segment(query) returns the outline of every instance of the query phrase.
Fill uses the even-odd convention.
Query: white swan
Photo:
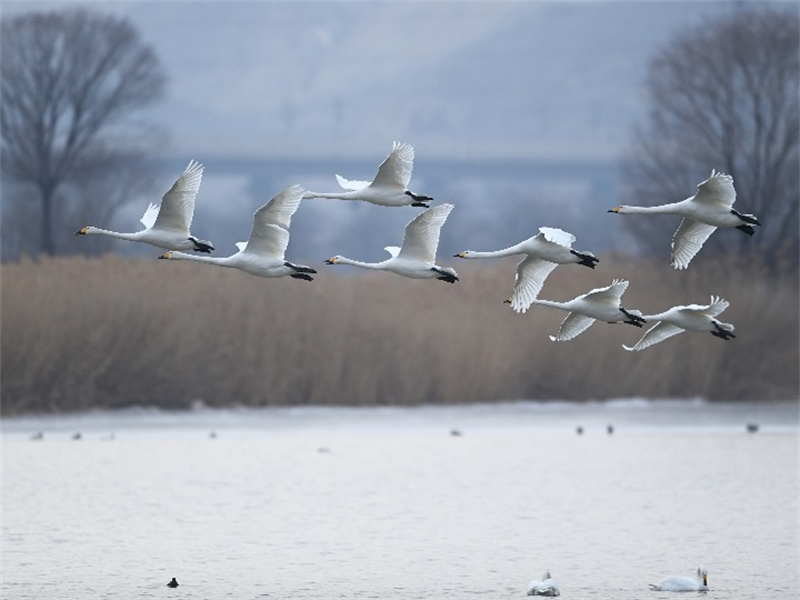
[[[281,277],[286,276],[309,281],[313,280],[310,274],[316,273],[315,269],[285,261],[284,256],[290,237],[289,229],[291,218],[299,206],[304,189],[297,185],[282,191],[254,213],[252,229],[248,242],[238,242],[239,252],[227,257],[208,257],[169,251],[158,258],[165,259],[177,259],[190,260],[225,267],[234,268],[259,277]]]
[[[560,590],[556,582],[553,580],[549,571],[545,571],[541,580],[533,580],[529,583],[527,593],[528,596],[545,596],[554,597],[560,595]]]
[[[734,328],[733,324],[723,323],[715,319],[727,309],[729,305],[727,301],[717,297],[711,296],[710,305],[695,305],[675,306],[664,312],[652,315],[646,315],[642,318],[648,321],[658,321],[633,347],[623,346],[628,351],[640,351],[684,331],[709,332],[716,337],[726,340],[736,337],[733,333]]]
[[[756,232],[754,226],[762,225],[753,214],[742,214],[732,208],[736,195],[732,176],[712,170],[710,178],[699,184],[695,195],[680,202],[648,207],[622,205],[607,211],[622,214],[668,214],[682,216],[683,220],[673,236],[671,258],[671,265],[676,269],[686,269],[690,262],[713,232],[718,228],[736,228],[751,236]]]
[[[556,308],[570,312],[561,324],[559,331],[556,336],[549,336],[552,341],[565,341],[575,338],[591,326],[595,320],[600,320],[610,323],[616,323],[620,322],[640,327],[646,322],[639,310],[627,310],[621,306],[621,298],[630,283],[624,280],[613,280],[611,285],[593,290],[566,302],[559,302],[535,299],[532,303]]]
[[[433,278],[452,283],[458,281],[458,275],[452,268],[442,267],[435,264],[436,252],[438,247],[441,229],[453,207],[453,204],[442,204],[424,211],[407,224],[402,247],[385,247],[392,257],[382,262],[376,263],[367,263],[353,260],[337,255],[326,261],[327,264],[340,264],[351,265],[363,268],[387,271],[410,278],[421,279]]]
[[[510,303],[515,311],[524,313],[536,298],[549,274],[560,264],[574,263],[593,268],[599,260],[592,253],[575,251],[571,247],[576,238],[571,234],[557,228],[541,227],[537,235],[508,248],[489,252],[481,252],[469,250],[459,252],[455,257],[467,259],[494,258],[522,254],[527,256],[517,265],[515,283]]]
[[[85,226],[74,235],[88,235],[99,234],[126,240],[145,243],[168,250],[193,250],[199,252],[210,253],[214,248],[210,241],[201,240],[191,234],[190,230],[195,204],[195,199],[199,189],[204,167],[196,161],[190,161],[185,170],[163,197],[160,207],[151,203],[140,221],[145,225],[145,229],[134,233],[123,233],[106,230],[91,226]]]
[[[657,584],[649,584],[651,590],[656,591],[685,592],[696,591],[704,591],[709,589],[707,583],[708,571],[700,565],[697,569],[695,578],[674,575],[666,577]]]
[[[413,168],[414,150],[410,144],[394,142],[392,151],[380,166],[375,177],[371,182],[347,180],[337,174],[336,178],[340,185],[345,191],[326,193],[313,192],[309,191],[305,192],[304,198],[323,198],[366,201],[377,205],[393,207],[408,205],[427,208],[433,199],[429,196],[419,195],[408,190]]]

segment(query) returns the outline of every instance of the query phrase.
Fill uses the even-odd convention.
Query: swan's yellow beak
[[[505,303],[511,304],[513,300],[513,298],[509,297],[502,302]]]
[[[454,257],[465,258],[467,253],[467,251],[463,251],[454,255]]]
[[[158,257],[160,259],[170,259],[172,254],[171,250],[167,252]]]
[[[88,226],[87,228],[86,226],[75,232],[75,235],[86,235],[88,230]]]
[[[327,263],[325,264],[332,265],[336,263],[336,261],[337,257],[335,256],[325,261]]]
[[[707,586],[707,574],[704,573],[702,576],[703,581],[703,585],[706,586]]]
[[[618,213],[622,207],[618,206],[614,208],[613,208],[606,212]]]

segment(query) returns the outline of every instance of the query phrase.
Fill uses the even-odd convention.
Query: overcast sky
[[[128,16],[161,58],[169,76],[168,98],[149,110],[149,117],[167,125],[171,141],[165,152],[179,156],[215,155],[256,156],[296,155],[383,156],[394,139],[409,141],[429,156],[572,158],[615,160],[628,141],[631,124],[647,109],[642,87],[649,57],[679,31],[737,6],[732,2],[294,2],[2,2],[4,14],[82,4]]]

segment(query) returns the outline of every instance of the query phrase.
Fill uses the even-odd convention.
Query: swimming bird
[[[407,189],[411,178],[415,153],[413,148],[410,144],[394,142],[392,150],[380,166],[376,175],[371,182],[363,181],[348,180],[337,174],[336,177],[339,184],[345,191],[326,193],[313,192],[309,191],[305,192],[304,198],[325,198],[345,200],[359,200],[382,206],[395,207],[408,205],[428,208],[433,198],[428,196],[417,194]]]
[[[310,281],[314,279],[309,275],[317,272],[313,268],[285,261],[284,255],[288,245],[290,236],[289,229],[291,218],[299,206],[304,190],[297,184],[280,192],[254,213],[251,233],[248,242],[238,242],[239,252],[227,257],[208,257],[176,252],[168,252],[159,257],[163,259],[175,259],[190,260],[224,267],[235,268],[255,276],[272,278],[285,276]]]
[[[565,341],[575,338],[591,326],[597,319],[610,323],[616,323],[620,322],[641,328],[646,321],[639,310],[627,310],[621,306],[621,297],[629,285],[629,281],[614,279],[611,285],[593,290],[566,302],[559,302],[535,299],[534,304],[557,308],[570,312],[561,324],[559,331],[555,336],[549,336],[552,341]]]
[[[741,213],[732,208],[736,198],[733,178],[729,175],[712,170],[710,177],[698,185],[696,194],[682,201],[673,203],[648,207],[622,205],[607,211],[622,214],[668,214],[682,216],[683,220],[673,236],[671,258],[671,265],[676,269],[686,269],[692,259],[699,251],[705,242],[717,228],[735,228],[751,236],[755,233],[755,226],[762,225],[754,215]]]
[[[684,331],[707,332],[724,340],[728,340],[736,336],[732,333],[735,327],[731,324],[723,323],[714,318],[725,312],[729,305],[727,301],[711,295],[710,305],[700,305],[694,304],[682,306],[675,306],[664,312],[642,317],[647,321],[658,321],[633,347],[623,346],[628,351],[640,351]]]
[[[381,270],[416,279],[437,279],[452,283],[458,281],[458,275],[452,268],[437,266],[435,262],[441,229],[454,206],[450,204],[442,204],[422,212],[406,225],[402,247],[389,246],[385,248],[392,257],[380,263],[367,263],[353,260],[337,255],[327,260],[326,264],[342,264],[355,266],[367,269]]]
[[[203,253],[210,253],[214,248],[210,241],[202,240],[192,235],[190,231],[195,205],[195,199],[199,189],[204,167],[196,161],[190,161],[185,170],[162,198],[160,207],[151,203],[140,220],[146,229],[137,232],[123,233],[87,226],[80,229],[74,235],[92,235],[97,234],[137,242],[145,243],[168,250],[191,250]]]
[[[692,591],[704,591],[709,589],[707,583],[708,572],[703,566],[697,567],[696,578],[674,575],[666,577],[657,584],[649,584],[651,590],[656,591],[685,592]]]
[[[560,595],[560,590],[556,582],[553,580],[549,571],[545,571],[542,577],[542,580],[532,580],[529,584],[527,594],[529,596],[545,596],[554,597]]]
[[[177,578],[173,577],[170,582],[166,583],[167,587],[175,588],[179,586],[179,584],[176,579]]]
[[[571,247],[576,238],[571,234],[557,228],[541,227],[538,234],[511,247],[497,251],[483,252],[468,250],[457,253],[455,257],[467,259],[495,258],[521,254],[526,256],[517,266],[514,288],[509,302],[516,312],[524,313],[536,298],[549,274],[560,264],[576,263],[593,269],[599,261],[592,253],[575,251]]]

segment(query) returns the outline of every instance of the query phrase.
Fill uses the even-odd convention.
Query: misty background
[[[739,9],[738,3],[607,3],[487,3],[125,2],[69,3],[3,2],[3,16],[79,5],[128,17],[161,61],[168,77],[165,97],[141,113],[155,126],[157,174],[145,193],[131,199],[106,222],[74,221],[64,233],[62,252],[82,251],[93,244],[111,252],[144,256],[155,254],[148,246],[68,237],[87,223],[126,232],[140,229],[139,219],[150,201],[158,201],[191,158],[206,166],[192,230],[215,243],[218,255],[233,254],[235,242],[248,237],[253,211],[283,188],[296,183],[315,191],[336,191],[335,172],[351,179],[370,180],[396,140],[411,143],[417,151],[411,189],[457,205],[442,232],[441,254],[447,256],[464,249],[492,249],[507,246],[536,233],[540,226],[560,227],[578,236],[577,247],[597,252],[633,249],[636,243],[619,220],[604,212],[619,203],[619,164],[625,157],[633,127],[647,112],[643,83],[650,55],[682,29]],[[401,242],[404,226],[418,211],[335,201],[305,201],[294,218],[288,258],[319,262],[336,253],[368,261],[384,259],[384,246]],[[5,232],[4,256],[12,258],[26,248],[25,231]],[[701,178],[724,165],[697,165]],[[672,233],[666,226],[663,243],[668,244]]]

